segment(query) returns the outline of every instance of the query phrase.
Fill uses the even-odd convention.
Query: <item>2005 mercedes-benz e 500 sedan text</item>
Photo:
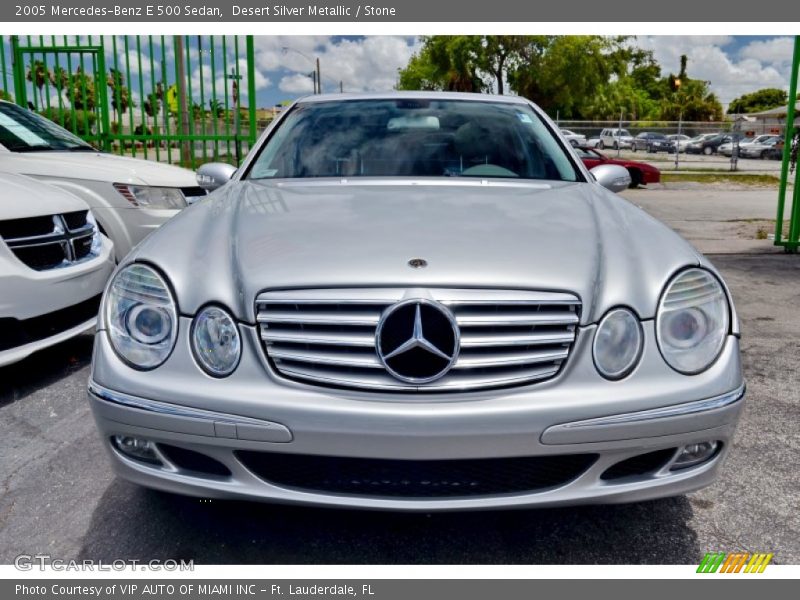
[[[297,101],[264,135],[236,173],[222,165],[206,165],[197,176],[207,186],[222,186],[151,235],[120,263],[104,295],[88,394],[99,429],[119,475],[143,485],[183,494],[387,509],[441,510],[633,501],[684,493],[712,483],[728,450],[743,402],[738,323],[727,288],[709,262],[675,233],[607,189],[622,190],[630,183],[626,170],[609,164],[587,172],[548,117],[522,98],[461,94],[396,93],[370,96],[320,95]]]

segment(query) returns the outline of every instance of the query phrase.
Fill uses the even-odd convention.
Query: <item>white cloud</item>
[[[392,89],[396,83],[398,69],[404,67],[418,46],[418,39],[395,36],[377,36],[358,39],[346,39],[334,40],[325,36],[257,36],[255,40],[256,54],[256,64],[259,70],[268,72],[285,70],[295,74],[282,77],[279,88],[286,93],[305,93],[313,91],[313,84],[308,76],[315,68],[316,59],[319,58],[323,92],[338,91],[340,82],[345,91],[382,91]]]
[[[662,74],[677,73],[680,68],[680,56],[684,54],[688,57],[688,73],[692,78],[710,81],[712,90],[725,106],[738,96],[766,87],[787,88],[789,78],[788,64],[778,60],[784,47],[776,39],[763,42],[755,41],[743,47],[736,58],[722,48],[732,42],[729,36],[645,36],[637,38],[635,44],[641,48],[653,50],[655,58],[662,67]]]
[[[279,89],[284,92],[291,94],[304,94],[313,92],[313,82],[311,78],[305,75],[299,74],[287,76],[282,77],[278,85]]]
[[[749,58],[757,60],[767,64],[780,65],[790,65],[793,53],[793,38],[789,37],[779,37],[768,40],[759,40],[751,42],[740,50],[739,54],[744,58]]]

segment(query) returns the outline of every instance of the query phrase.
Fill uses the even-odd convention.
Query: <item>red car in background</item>
[[[641,184],[656,183],[660,182],[660,170],[649,164],[637,161],[611,158],[594,149],[585,147],[575,147],[574,149],[583,162],[585,166],[589,169],[602,164],[610,164],[623,166],[629,171],[631,178],[630,188],[634,188]]]

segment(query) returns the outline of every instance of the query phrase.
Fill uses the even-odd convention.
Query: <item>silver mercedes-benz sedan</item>
[[[119,475],[139,484],[182,494],[324,505],[422,511],[636,501],[685,493],[713,482],[726,456],[743,403],[744,386],[739,353],[739,326],[728,289],[713,266],[680,236],[612,192],[628,186],[628,171],[608,164],[587,172],[553,123],[538,108],[522,98],[450,93],[394,93],[374,95],[319,95],[296,102],[266,131],[238,171],[214,163],[197,173],[202,185],[220,188],[167,223],[123,259],[105,291],[88,394],[101,436]]]

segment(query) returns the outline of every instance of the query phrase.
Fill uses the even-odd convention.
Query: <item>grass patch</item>
[[[744,173],[740,174],[732,173],[714,173],[708,172],[686,173],[669,173],[662,172],[662,182],[666,183],[683,182],[712,183],[724,183],[755,186],[778,186],[780,179],[775,176],[767,174],[762,174]]]

